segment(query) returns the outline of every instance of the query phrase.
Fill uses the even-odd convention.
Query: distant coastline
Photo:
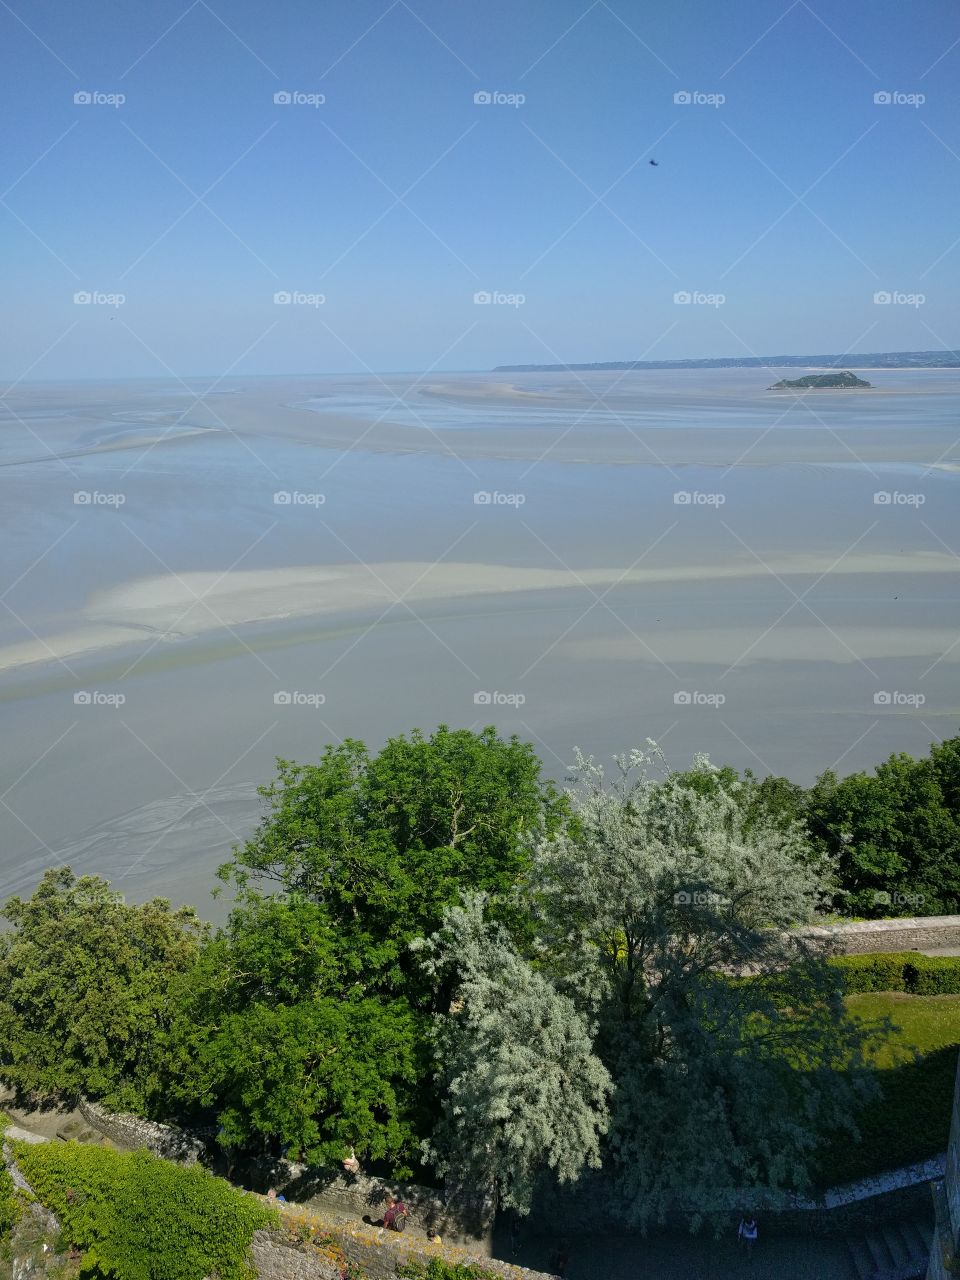
[[[588,372],[644,370],[801,367],[877,369],[933,369],[960,368],[960,352],[937,351],[872,353],[868,354],[785,355],[750,357],[731,357],[651,361],[647,360],[589,363],[500,365],[493,368],[493,373],[546,372]]]

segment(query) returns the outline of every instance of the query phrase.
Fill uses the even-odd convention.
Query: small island
[[[783,379],[767,389],[770,390],[845,389],[853,388],[862,389],[870,389],[873,385],[849,371],[842,371],[835,373],[812,374],[793,380]]]

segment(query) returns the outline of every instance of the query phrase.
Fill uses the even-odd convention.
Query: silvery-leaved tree
[[[537,964],[598,1023],[597,1049],[615,1081],[608,1146],[625,1217],[642,1225],[680,1207],[692,1217],[733,1204],[733,1194],[752,1188],[792,1191],[809,1185],[820,1139],[840,1127],[852,1128],[851,1112],[870,1088],[864,1066],[864,1032],[846,1016],[838,984],[820,949],[790,926],[809,921],[829,890],[831,865],[813,855],[801,827],[748,816],[740,786],[700,757],[683,773],[656,773],[660,753],[653,744],[617,760],[617,778],[610,785],[595,762],[578,754],[573,826],[539,845],[527,890],[536,916]]]
[[[610,1076],[592,1048],[595,1029],[579,1006],[518,953],[505,927],[484,920],[485,895],[476,894],[446,912],[442,929],[417,945],[425,970],[437,979],[455,975],[455,996],[448,1015],[438,1018],[436,1042],[444,1102],[442,1118],[425,1153],[449,1180],[483,1188],[496,1186],[501,1204],[526,1213],[538,1178],[548,1169],[560,1184],[575,1180],[586,1167],[600,1165],[600,1136],[606,1128]]]
[[[523,1017],[520,1007],[555,1009],[557,1025],[576,1027],[585,1062],[601,1061],[612,1079],[607,1132],[600,1149],[618,1214],[641,1226],[680,1208],[695,1222],[749,1189],[790,1190],[808,1186],[822,1135],[851,1124],[851,1111],[870,1088],[863,1058],[864,1032],[846,1016],[836,976],[812,942],[790,927],[809,920],[829,888],[831,866],[813,855],[800,827],[766,820],[745,804],[739,782],[699,757],[685,773],[657,772],[659,753],[652,745],[619,760],[612,784],[594,762],[578,754],[571,823],[541,840],[521,892],[534,927],[523,935],[521,956],[479,919],[449,913],[438,951],[462,974],[460,1001],[440,1036],[448,1093],[447,1150],[472,1142],[470,1161],[488,1160],[497,1173],[511,1160],[510,1128],[541,1142],[540,1164],[552,1164],[543,1135],[551,1130],[552,1113],[535,1081],[497,1069],[501,1056],[537,1075],[544,1070],[539,1034],[550,1051],[559,1043],[544,1019]],[[577,1161],[575,1124],[564,1136],[564,1169],[596,1165],[597,1145],[584,1146]],[[488,1097],[498,1100],[492,1114],[504,1133],[491,1146]]]

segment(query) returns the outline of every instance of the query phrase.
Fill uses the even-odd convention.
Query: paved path
[[[735,1240],[716,1241],[707,1235],[685,1235],[653,1236],[645,1240],[634,1236],[607,1235],[575,1238],[570,1245],[567,1280],[722,1280],[742,1278],[746,1280],[854,1280],[855,1274],[843,1239],[811,1237],[780,1237],[761,1240],[750,1260],[738,1248]],[[516,1256],[510,1254],[508,1237],[498,1231],[494,1256],[536,1269],[549,1271],[553,1243],[543,1237],[523,1236]]]

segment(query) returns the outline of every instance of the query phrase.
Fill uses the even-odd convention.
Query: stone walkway
[[[79,1112],[58,1107],[25,1109],[16,1107],[13,1103],[13,1092],[7,1088],[0,1087],[0,1108],[11,1120],[17,1126],[47,1140],[54,1140],[69,1126],[70,1136],[78,1136],[81,1132],[90,1133],[90,1127]]]
[[[708,1236],[670,1235],[644,1238],[609,1235],[576,1238],[570,1245],[567,1280],[723,1280],[742,1277],[754,1280],[857,1280],[844,1240],[818,1237],[777,1237],[761,1241],[750,1260],[739,1250],[735,1240],[715,1240]],[[549,1271],[554,1243],[542,1237],[522,1236],[516,1256],[510,1254],[508,1235],[498,1231],[494,1252],[497,1257],[535,1269]]]

